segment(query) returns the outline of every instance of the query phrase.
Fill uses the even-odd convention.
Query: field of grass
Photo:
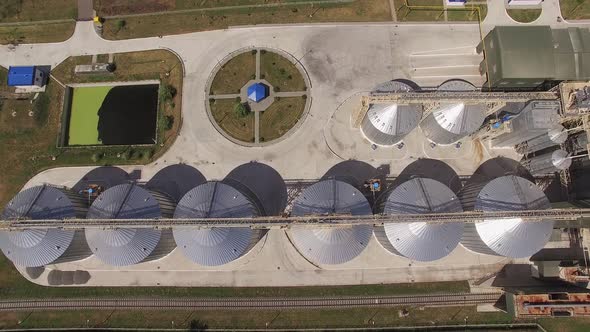
[[[98,138],[98,125],[99,119],[98,112],[107,94],[113,88],[109,86],[94,87],[74,88],[69,126],[69,134],[68,145],[97,145],[101,144]]]
[[[107,39],[123,39],[175,34],[220,29],[224,29],[230,26],[257,24],[315,23],[322,22],[375,22],[391,20],[389,0],[357,0],[351,3],[303,5],[302,4],[269,8],[248,8],[217,10],[204,12],[174,13],[154,15],[107,19],[104,25],[103,37]],[[119,21],[125,21],[125,26],[121,30]],[[187,8],[187,4],[182,8]]]
[[[294,91],[303,91],[307,88],[304,79],[298,69],[293,63],[277,53],[271,52],[261,51],[261,78],[266,80],[272,85],[276,92],[281,91],[281,92]]]
[[[256,54],[250,51],[237,55],[222,66],[217,73],[211,85],[210,95],[219,94],[234,94],[239,93],[241,88],[249,81],[255,79],[256,69]]]
[[[561,11],[563,18],[567,20],[586,19],[590,19],[590,1],[584,0],[560,0]]]
[[[0,3],[0,23],[12,22],[41,21],[46,20],[77,19],[77,0],[48,0],[44,1],[34,0],[2,0]]]
[[[292,128],[300,119],[305,109],[306,99],[299,97],[292,97],[288,98],[281,98],[277,100],[265,111],[260,114],[260,141],[270,141],[279,138]]]
[[[11,44],[34,43],[44,43],[65,41],[71,37],[75,28],[75,21],[64,22],[40,24],[32,23],[24,25],[12,26],[0,26],[0,44]]]
[[[541,14],[542,10],[540,9],[507,9],[507,12],[509,16],[513,19],[518,22],[525,23],[529,23],[535,21]]]
[[[234,138],[244,142],[254,142],[255,136],[254,128],[255,124],[254,112],[250,112],[247,116],[243,117],[238,116],[234,110],[234,108],[238,101],[231,99],[220,99],[210,102],[211,112],[216,123],[229,135]]]

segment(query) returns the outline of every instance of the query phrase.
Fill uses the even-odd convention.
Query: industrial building
[[[547,175],[551,175],[557,172],[569,169],[572,163],[572,160],[566,151],[560,149],[551,151],[541,154],[535,156],[523,161],[524,166],[528,168],[532,175],[537,176]]]
[[[484,55],[484,59],[480,65],[480,72],[488,77],[484,87],[494,90],[513,89],[535,89],[540,88],[546,83],[553,86],[555,82],[567,80],[590,80],[590,31],[586,28],[553,29],[548,26],[497,26],[488,33],[477,47],[477,52]]]
[[[565,143],[568,137],[568,133],[562,125],[557,124],[547,132],[524,142],[521,145],[517,147],[522,154],[528,154],[546,149],[550,147],[557,146]]]
[[[341,264],[351,260],[357,256],[366,248],[372,235],[373,229],[372,225],[355,225],[353,226],[331,227],[319,227],[295,226],[288,231],[290,239],[300,253],[312,263],[320,265],[328,265]],[[372,210],[367,200],[360,191],[348,183],[332,179],[316,183],[306,188],[294,201],[291,215],[296,216],[339,214],[350,215],[372,215]]]
[[[422,106],[415,104],[403,105],[395,103],[388,104],[371,104],[361,124],[361,131],[368,140],[377,145],[386,146],[391,146],[400,143],[404,137],[417,127],[422,115]],[[417,90],[406,82],[398,81],[391,81],[374,88],[373,93],[407,92]]]
[[[150,228],[108,228],[103,229],[86,228],[85,232],[88,243],[94,255],[107,264],[115,266],[124,266],[136,264],[145,261],[160,258],[174,250],[175,245],[169,230],[162,231]],[[172,216],[175,205],[167,196],[161,193],[147,190],[135,184],[122,184],[110,188],[103,192],[91,205],[87,215],[87,219],[153,219]]]
[[[463,231],[463,223],[430,224],[425,222],[415,222],[411,223],[400,223],[388,224],[375,228],[375,235],[382,246],[392,253],[406,257],[413,260],[422,261],[431,261],[443,258],[452,252],[460,242]],[[462,212],[461,203],[453,191],[443,184],[435,180],[426,178],[416,178],[405,182],[382,196],[379,206],[379,210],[386,214],[416,214],[450,212]]]
[[[37,67],[33,66],[10,66],[8,72],[7,85],[12,87],[41,86],[45,85],[47,78],[44,72]]]
[[[473,224],[466,224],[461,242],[464,247],[479,253],[504,256],[514,258],[528,257],[540,250],[546,245],[552,232],[554,223],[552,220],[532,221],[524,221],[518,218],[503,220],[489,219]],[[491,211],[520,211],[550,209],[550,204],[544,193],[533,183],[523,178],[511,175],[496,178],[488,182],[473,181],[465,186],[459,194],[464,210],[468,211],[477,210],[486,212]]]
[[[420,127],[425,136],[432,142],[436,144],[446,145],[454,143],[478,130],[481,127],[486,116],[486,107],[484,103],[476,104],[466,104],[463,102],[455,103],[439,103],[420,123]],[[449,80],[439,86],[438,91],[446,92],[451,91],[459,92],[464,91],[474,91],[477,89],[471,83],[461,80]]]
[[[249,227],[217,227],[205,229],[189,229],[180,227],[173,230],[174,238],[178,246],[185,256],[197,264],[208,266],[216,266],[226,264],[237,259],[249,252],[252,247],[258,242],[263,234],[262,230],[255,230]],[[256,205],[240,192],[228,185],[218,182],[209,182],[198,186],[186,193],[177,206],[173,218],[252,218],[260,215]]]
[[[0,231],[0,250],[15,264],[27,267],[38,267],[54,263],[82,259],[88,257],[91,253],[86,243],[83,231],[69,231],[56,228],[50,229],[27,229],[15,231]],[[30,188],[19,193],[7,204],[2,214],[2,219],[53,219],[84,218],[88,208],[86,200],[68,189],[44,185]]]

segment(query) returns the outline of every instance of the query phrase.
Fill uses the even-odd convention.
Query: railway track
[[[38,310],[113,309],[240,309],[272,309],[283,308],[287,309],[308,308],[369,307],[404,306],[450,306],[473,305],[487,303],[495,303],[501,297],[502,293],[463,293],[461,294],[448,294],[426,295],[350,297],[316,298],[271,298],[267,299],[239,298],[216,299],[198,298],[156,298],[112,299],[106,298],[84,299],[48,299],[4,300],[0,301],[0,311]]]

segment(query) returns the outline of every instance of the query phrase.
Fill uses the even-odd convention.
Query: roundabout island
[[[303,122],[311,106],[310,89],[310,81],[301,65],[295,58],[283,51],[263,48],[248,48],[231,53],[216,67],[208,81],[206,92],[208,97],[206,104],[207,114],[217,131],[230,141],[243,146],[263,146],[275,143],[283,139]]]

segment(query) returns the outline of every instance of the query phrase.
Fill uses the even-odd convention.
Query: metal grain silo
[[[248,227],[219,227],[199,229],[178,227],[173,230],[173,234],[178,246],[186,257],[198,264],[209,266],[216,266],[226,264],[248,253],[256,244],[263,234],[261,230],[254,230]],[[181,199],[175,211],[174,218],[252,218],[259,215],[259,211],[253,202],[237,190],[230,186],[219,182],[208,182],[192,189]]]
[[[175,246],[172,236],[172,232],[168,230],[164,231],[150,228],[119,228],[107,229],[88,228],[85,230],[87,240],[91,250],[101,261],[114,266],[124,266],[136,264],[141,262],[160,258],[169,253]],[[87,219],[154,219],[164,217],[171,217],[175,205],[166,195],[153,191],[149,191],[135,184],[122,184],[110,188],[102,193],[92,204],[87,215]]]
[[[54,228],[52,229],[29,229],[0,232],[0,248],[8,258],[17,265],[28,267],[38,267],[50,264],[82,259],[91,255],[82,231],[70,231]],[[72,218],[84,218],[87,210],[87,201],[82,197],[67,189],[44,185],[30,188],[19,193],[7,204],[2,214],[2,219],[53,219],[58,220]]]
[[[327,227],[315,226],[295,226],[290,229],[289,235],[292,242],[300,253],[310,261],[316,264],[324,264],[328,265],[344,263],[351,260],[357,256],[365,249],[372,235],[372,225],[356,225],[352,226]],[[319,182],[307,187],[293,202],[292,216],[327,215],[334,214],[367,215],[372,214],[372,210],[367,200],[359,190],[347,183],[333,179]]]
[[[431,113],[420,122],[420,127],[427,138],[432,142],[437,144],[446,145],[454,143],[478,130],[481,126],[486,116],[486,106],[484,103],[478,104],[466,104],[462,102],[456,102],[454,103],[441,103],[433,109]],[[475,86],[463,80],[449,80],[438,87],[438,91],[476,91]]]
[[[548,131],[548,132],[524,142],[521,150],[524,154],[528,154],[548,148],[554,146],[564,144],[568,137],[568,133],[563,126],[557,125]]]
[[[551,174],[564,170],[568,169],[572,163],[572,159],[568,155],[566,151],[559,149],[554,151],[545,153],[531,158],[523,162],[526,168],[530,171],[532,175],[537,176]]]
[[[482,222],[466,224],[461,244],[466,248],[479,253],[518,258],[528,257],[542,249],[548,241],[553,229],[554,220],[524,221],[520,218],[510,219],[486,219]],[[543,192],[533,183],[521,177],[510,175],[497,178],[487,183],[473,183],[467,186],[460,192],[460,197],[465,211],[480,210],[485,212],[498,211],[518,211],[548,209],[550,205],[549,201]]]
[[[361,124],[361,130],[363,134],[368,140],[377,145],[388,146],[394,145],[398,143],[417,126],[422,115],[422,105],[416,104],[403,105],[396,103],[391,103],[387,104],[371,104]],[[387,92],[404,92],[415,91],[412,87],[406,83],[395,81],[391,81],[387,83]]]
[[[430,224],[426,222],[413,222],[411,223],[389,223],[379,227],[375,227],[375,235],[384,248],[393,253],[417,261],[433,261],[444,257],[454,250],[460,241],[463,233],[463,222],[436,224]],[[462,212],[461,203],[453,191],[440,182],[427,178],[416,178],[405,182],[383,195],[378,208],[385,214],[419,214],[442,213]]]

